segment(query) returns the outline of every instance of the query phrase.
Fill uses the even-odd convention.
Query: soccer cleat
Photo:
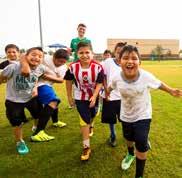
[[[121,167],[123,170],[127,170],[130,166],[134,160],[135,158],[136,157],[129,154],[128,153],[122,161],[121,166]]]
[[[55,123],[53,123],[54,128],[55,127],[61,127],[59,128],[66,126],[67,124],[63,122],[59,121]]]
[[[116,138],[109,138],[108,141],[109,145],[113,147],[116,147]]]
[[[94,133],[93,131],[93,127],[91,125],[90,130],[89,137],[92,137]]]
[[[24,141],[21,141],[17,143],[17,147],[16,148],[18,153],[21,155],[27,154],[29,151],[29,150]]]
[[[47,135],[42,129],[41,131],[39,131],[36,135],[32,136],[31,137],[31,141],[38,142],[42,142],[49,141],[55,139],[55,137]]]
[[[81,156],[81,160],[84,161],[88,160],[90,156],[91,152],[91,150],[88,146],[87,148],[85,148],[84,147],[83,152]]]

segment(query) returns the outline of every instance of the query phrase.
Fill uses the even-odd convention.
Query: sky
[[[86,36],[92,41],[94,52],[101,53],[107,48],[107,38],[116,38],[155,39],[180,39],[180,48],[182,48],[182,44],[181,14],[182,10],[181,7],[180,0],[103,0],[40,0],[41,4],[42,29],[43,41],[44,46],[55,43],[60,43],[69,46],[72,38],[77,37],[77,25],[84,22],[87,26]],[[10,43],[16,43],[20,48],[24,48],[26,49],[31,47],[40,45],[40,40],[38,6],[38,0],[0,0],[0,54],[4,54],[4,46]]]

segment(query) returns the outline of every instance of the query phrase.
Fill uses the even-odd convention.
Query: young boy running
[[[65,76],[67,93],[69,103],[71,106],[75,103],[80,116],[80,128],[82,136],[83,142],[83,152],[81,156],[81,160],[88,160],[90,156],[91,151],[90,146],[90,139],[89,137],[90,127],[97,112],[97,110],[95,106],[97,102],[97,97],[100,90],[101,89],[104,76],[102,66],[93,60],[93,54],[92,49],[90,44],[85,42],[80,42],[78,45],[77,50],[77,54],[79,58],[80,59],[76,62],[70,64],[68,71],[67,71]],[[73,101],[72,94],[72,84],[74,81],[74,99]]]
[[[18,46],[14,44],[8,44],[7,46],[6,44],[5,51],[7,60],[4,61],[0,63],[0,69],[2,70],[9,65],[13,63],[16,63],[18,60],[20,55],[20,51]],[[26,123],[28,121],[25,115],[25,112],[24,115],[24,121],[22,122]]]
[[[24,110],[26,107],[34,118],[38,118],[38,114],[41,109],[41,105],[38,103],[37,98],[32,96],[34,87],[35,87],[37,81],[39,76],[41,76],[44,72],[45,71],[43,66],[39,65],[42,61],[43,57],[43,52],[41,48],[37,47],[28,50],[26,55],[26,59],[31,69],[29,77],[26,78],[21,75],[21,67],[20,63],[15,63],[7,66],[2,72],[0,76],[0,83],[5,79],[7,79],[7,90],[5,106],[6,106],[6,114],[8,119],[10,123],[14,128],[14,133],[17,146],[17,150],[19,154],[25,154],[29,152],[29,150],[23,139],[22,126],[22,124],[24,120]]]
[[[66,123],[62,122],[63,121],[58,120],[58,104],[60,103],[60,99],[57,97],[55,92],[52,86],[54,83],[53,81],[45,80],[47,79],[40,78],[39,82],[38,83],[38,100],[44,105],[50,104],[52,102],[56,102],[56,106],[55,107],[52,115],[51,116],[53,122],[53,126],[56,127],[61,127],[59,128],[66,126]],[[65,64],[68,58],[68,52],[65,50],[63,49],[59,49],[54,53],[53,58],[44,57],[43,64],[50,69],[50,74],[55,76],[59,76],[63,78],[67,70],[67,65]],[[37,126],[37,124],[34,124],[33,129],[34,130],[36,130]]]
[[[53,58],[44,58],[43,63],[46,67],[47,67],[48,71],[44,76],[48,77],[50,75],[55,77],[54,80],[48,80],[44,77],[45,78],[40,78],[37,85],[38,87],[38,101],[43,105],[43,109],[40,114],[40,117],[42,117],[45,119],[40,119],[38,120],[38,124],[34,124],[33,129],[35,131],[32,137],[31,136],[32,141],[39,141],[37,142],[47,141],[47,137],[44,137],[45,133],[44,131],[48,122],[50,117],[52,117],[53,122],[53,126],[58,127],[63,127],[67,124],[58,120],[58,104],[60,103],[60,99],[57,97],[55,92],[52,86],[54,82],[61,83],[63,82],[63,78],[66,72],[67,68],[66,64],[65,64],[68,58],[68,54],[66,50],[62,49],[59,49],[54,53]],[[30,66],[25,63],[27,61],[22,61],[22,71],[24,75],[28,75],[29,73],[29,67]],[[58,79],[57,81],[57,77],[59,77]]]
[[[141,62],[139,53],[136,47],[129,45],[124,47],[120,54],[119,58],[121,59],[120,63],[121,65],[122,71],[113,78],[111,86],[108,89],[108,91],[112,91],[112,89],[116,89],[120,92],[122,102],[121,103],[121,108],[120,119],[122,120],[123,132],[124,137],[125,137],[128,149],[128,153],[122,161],[121,166],[124,171],[129,168],[135,157],[134,152],[134,144],[135,142],[136,154],[136,178],[142,178],[143,176],[144,169],[147,156],[147,152],[149,148],[148,137],[152,115],[151,98],[150,93],[150,89],[159,89],[164,91],[172,95],[177,97],[182,96],[182,91],[170,87],[164,83],[155,78],[152,74],[144,70],[139,68]]]
[[[120,108],[121,98],[119,93],[116,89],[111,92],[109,100],[108,99],[107,93],[106,91],[102,93],[101,92],[101,97],[103,97],[102,115],[101,116],[102,123],[107,123],[109,124],[110,132],[110,136],[108,140],[109,145],[113,147],[117,146],[116,145],[116,140],[115,125],[117,121],[117,119],[119,119],[120,112]],[[119,55],[122,49],[126,44],[127,43],[120,42],[116,44],[114,51],[114,58],[109,58],[101,62],[104,70],[105,77],[104,82],[104,88],[107,88],[109,85],[115,73],[119,73],[121,70],[120,66],[120,62]]]

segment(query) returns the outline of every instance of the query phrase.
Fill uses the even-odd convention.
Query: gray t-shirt
[[[20,63],[15,63],[17,64],[12,64],[8,66],[2,71],[2,75],[9,78],[8,79],[7,84],[6,99],[17,103],[24,103],[28,101],[32,98],[32,90],[37,82],[39,77],[44,74],[46,69],[45,68],[42,64],[37,67],[36,69],[32,70],[31,71],[29,77],[25,77],[21,75],[21,68]]]

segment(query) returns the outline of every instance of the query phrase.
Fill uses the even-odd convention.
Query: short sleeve
[[[96,83],[103,83],[104,79],[104,73],[102,68],[98,74],[96,81]]]
[[[2,76],[9,78],[11,78],[16,67],[16,64],[11,64],[6,67],[4,69],[1,73]]]
[[[161,85],[162,82],[158,79],[152,74],[148,72],[146,73],[147,79],[146,77],[147,83],[149,88],[154,89],[158,89]]]
[[[74,76],[71,72],[70,69],[67,69],[66,73],[64,77],[65,80],[74,80]]]

